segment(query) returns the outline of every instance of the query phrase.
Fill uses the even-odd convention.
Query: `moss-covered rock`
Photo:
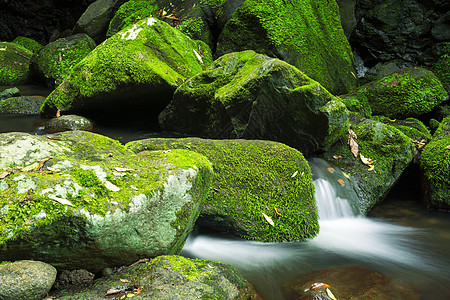
[[[383,115],[393,119],[405,119],[409,117],[417,117],[429,112],[444,100],[447,93],[439,80],[432,72],[422,68],[408,68],[401,71],[402,72],[393,73],[381,79],[364,85],[360,87],[353,93],[344,97],[343,101],[347,106],[349,110],[357,112],[364,117],[369,117],[371,112],[375,115]]]
[[[127,28],[110,38],[100,45],[74,67],[70,76],[48,96],[41,110],[45,114],[53,116],[57,110],[76,112],[84,115],[86,111],[98,109],[104,111],[108,109],[123,113],[127,108],[131,111],[147,111],[151,113],[160,112],[169,102],[176,87],[183,82],[184,78],[195,75],[211,64],[212,57],[208,46],[202,42],[191,40],[179,31],[165,23],[152,18],[148,18]]]
[[[338,167],[350,176],[350,180],[343,186],[340,187],[343,189],[353,189],[359,197],[359,203],[358,205],[360,213],[364,215],[377,203],[383,200],[390,189],[400,176],[404,169],[409,165],[413,158],[414,148],[410,138],[393,126],[376,121],[362,118],[353,115],[351,119],[352,125],[352,129],[357,137],[356,141],[359,149],[357,158],[352,153],[348,141],[348,135],[345,135],[323,155],[323,158],[332,164]],[[370,165],[363,163],[362,156],[372,162]]]
[[[232,17],[227,23],[219,37],[216,55],[219,56],[231,52],[251,49],[270,56],[279,58],[297,67],[311,78],[317,81],[333,94],[346,94],[358,84],[351,50],[340,23],[339,8],[335,1],[321,0],[317,1],[307,0],[295,0],[286,2],[281,0],[246,0],[237,8]]]
[[[242,300],[252,300],[261,299],[257,294],[251,284],[242,277],[234,267],[217,262],[205,260],[191,259],[172,255],[170,256],[159,256],[149,262],[130,267],[106,277],[96,280],[92,283],[73,287],[68,289],[52,293],[53,299],[76,299],[80,300],[101,299],[108,299],[112,296],[117,299],[126,299],[135,296],[140,299],[164,299],[169,300],[178,299],[183,300],[187,299]],[[110,296],[105,296],[106,291],[114,288],[120,291]],[[124,284],[124,278],[128,281]]]
[[[137,153],[144,150],[187,149],[205,155],[213,164],[214,177],[211,189],[203,209],[198,223],[216,231],[227,232],[251,240],[267,242],[301,240],[315,236],[319,230],[314,195],[314,188],[311,177],[311,172],[308,164],[300,152],[283,144],[269,141],[229,140],[210,140],[194,138],[184,138],[182,139],[148,139],[127,143],[126,147]],[[264,214],[271,218],[275,225],[272,225],[265,219]]]
[[[45,97],[39,96],[20,96],[18,97],[13,97],[2,100],[0,100],[0,113],[21,114],[39,114],[40,108],[45,101]]]
[[[413,140],[419,141],[424,140],[431,140],[431,136],[430,132],[426,126],[420,120],[413,118],[408,118],[404,120],[400,120],[396,119],[393,120],[383,116],[374,116],[373,119],[380,122],[394,126],[402,132],[407,136]]]
[[[21,96],[21,92],[20,91],[17,87],[12,87],[14,88],[9,88],[4,90],[1,92],[0,93],[0,100],[3,100],[8,98]]]
[[[339,99],[333,96],[317,82],[309,78],[296,68],[283,61],[249,51],[228,54],[217,59],[209,69],[189,79],[177,89],[171,102],[159,116],[160,125],[163,129],[211,138],[235,138],[272,140],[282,142],[299,150],[306,155],[325,149],[335,142],[338,137],[348,129],[348,111]]]
[[[446,117],[442,122],[434,134],[432,139],[423,149],[420,161],[420,165],[423,172],[423,188],[424,200],[428,208],[435,208],[448,210],[450,207],[450,117]]]
[[[43,48],[43,45],[42,45],[38,42],[30,38],[21,36],[17,36],[12,42],[22,46],[23,47],[35,53],[39,52],[40,49]]]
[[[0,179],[0,256],[3,260],[36,259],[48,262],[57,267],[67,269],[83,268],[95,272],[109,266],[128,264],[144,257],[153,257],[164,254],[179,254],[199,214],[211,180],[211,164],[204,156],[185,150],[143,152],[135,155],[118,142],[102,136],[82,131],[71,131],[47,136],[38,136],[21,133],[6,133],[0,135],[0,173],[4,178]]]
[[[0,85],[11,85],[24,84],[28,82],[29,78],[29,69],[31,60],[33,53],[29,50],[22,46],[15,43],[5,42],[0,42]]]
[[[432,70],[435,75],[439,78],[444,86],[444,87],[449,94],[450,92],[450,42],[446,43],[444,43],[444,46],[442,50],[442,55],[437,63],[433,66]]]
[[[57,86],[62,83],[71,71],[72,68],[93,50],[96,46],[94,40],[85,34],[78,34],[65,38],[61,38],[48,44],[41,49],[36,60],[33,60],[33,68],[36,72],[35,73],[36,80],[45,82],[50,87]]]
[[[53,266],[39,261],[26,260],[7,264],[0,266],[0,299],[42,300],[51,288],[55,280],[57,272]]]
[[[73,34],[80,33],[85,33],[91,37],[96,43],[100,43],[106,39],[106,33],[110,22],[119,6],[128,0],[99,0],[92,2],[89,6],[81,16],[78,20],[73,29]]]

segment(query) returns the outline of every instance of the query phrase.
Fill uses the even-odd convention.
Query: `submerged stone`
[[[314,187],[309,166],[307,162],[299,151],[278,142],[251,140],[213,140],[194,138],[185,138],[181,139],[148,139],[131,142],[125,145],[134,152],[177,149],[185,149],[199,153],[207,157],[213,164],[214,178],[200,217],[197,223],[216,232],[225,232],[251,240],[266,242],[295,241],[314,237],[319,231],[318,219],[314,196]]]
[[[86,112],[97,112],[102,115],[107,111],[122,115],[145,112],[148,119],[150,114],[159,113],[169,102],[176,87],[183,82],[186,77],[195,75],[210,64],[212,59],[209,47],[201,41],[193,41],[176,29],[161,21],[151,18],[147,18],[123,30],[105,41],[73,67],[71,74],[47,98],[41,110],[45,114],[51,116],[55,115],[57,109],[85,115]]]
[[[327,0],[313,1],[294,0],[285,2],[280,0],[246,0],[237,8],[219,36],[216,55],[219,56],[227,53],[246,50],[250,49],[270,56],[279,58],[296,67],[313,79],[317,81],[333,94],[346,94],[357,85],[357,79],[353,61],[353,57],[350,46],[344,34],[339,17],[339,8],[336,2]]]
[[[260,139],[278,141],[298,149],[306,155],[325,149],[335,142],[337,138],[348,129],[348,111],[340,100],[332,95],[317,82],[311,79],[294,67],[283,61],[249,51],[226,54],[215,61],[209,69],[191,78],[177,89],[171,102],[159,116],[160,125],[163,129],[211,138],[229,138]]]
[[[169,256],[159,256],[149,262],[130,267],[106,277],[95,280],[93,283],[77,286],[50,294],[57,299],[77,299],[81,300],[98,299],[104,299],[106,292],[114,289],[118,291],[110,296],[120,299],[134,297],[142,299],[190,299],[216,299],[220,300],[241,299],[256,300],[261,298],[256,292],[251,284],[242,277],[234,267],[218,262],[205,260],[191,259],[173,255]]]
[[[113,139],[82,131],[71,131],[47,136],[38,136],[21,133],[10,133],[0,134],[0,173],[3,177],[0,182],[4,184],[0,192],[0,256],[2,260],[37,259],[48,262],[58,268],[69,269],[83,268],[95,272],[109,266],[129,264],[143,257],[153,257],[164,254],[175,254],[179,253],[197,218],[210,183],[211,165],[206,158],[194,152],[183,150],[141,152],[137,156]]]

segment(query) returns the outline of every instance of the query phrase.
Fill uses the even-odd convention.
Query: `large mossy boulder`
[[[18,36],[11,42],[22,46],[23,47],[35,53],[39,52],[39,50],[43,48],[43,45],[42,45],[38,42],[30,38],[22,36]]]
[[[2,100],[0,100],[0,113],[17,114],[39,114],[40,108],[44,101],[45,101],[45,97],[39,96],[21,96],[17,97],[13,97]]]
[[[20,45],[15,43],[5,42],[0,42],[0,85],[13,85],[24,84],[29,81],[29,70],[31,60],[33,53],[29,50]]]
[[[272,58],[249,50],[247,51],[227,54],[217,59],[209,69],[189,79],[177,89],[171,102],[159,116],[160,125],[162,129],[211,138],[230,138],[259,139],[279,141],[297,149],[306,155],[325,149],[335,142],[338,137],[348,129],[348,112],[344,104],[337,98],[332,95],[317,82],[311,79],[294,67],[281,60]]]
[[[270,56],[279,58],[297,67],[311,78],[317,81],[333,94],[346,94],[357,85],[357,79],[353,61],[353,57],[350,46],[344,34],[339,17],[339,8],[335,1],[322,0],[316,1],[295,0],[291,1],[273,0],[258,1],[254,0],[246,0],[237,8],[219,36],[216,56],[232,52],[250,49]]]
[[[251,284],[244,279],[234,267],[218,262],[186,258],[179,256],[173,255],[169,256],[160,256],[153,259],[149,262],[130,267],[106,277],[98,279],[91,283],[82,285],[51,293],[52,299],[76,299],[80,300],[101,299],[128,299],[135,296],[139,299],[193,300],[198,299],[237,300],[245,299],[250,300],[262,299],[256,292]],[[108,290],[111,296],[105,296]]]
[[[423,172],[422,181],[422,185],[424,201],[429,209],[435,209],[433,208],[448,210],[450,207],[450,117],[444,118],[439,127],[434,134],[432,139],[423,149],[420,160],[420,165]]]
[[[365,117],[372,115],[382,115],[394,119],[398,118],[403,119],[410,117],[416,118],[424,114],[429,112],[438,105],[443,102],[447,94],[441,82],[431,71],[421,68],[407,68],[389,75],[381,79],[371,82],[360,87],[354,92],[343,97],[343,101],[347,106],[349,110],[356,112]]]
[[[179,254],[199,214],[211,181],[211,164],[205,157],[190,151],[182,150],[142,152],[136,155],[114,140],[88,132],[73,131],[47,136],[38,136],[21,133],[0,133],[0,256],[2,260],[34,259],[47,262],[58,268],[69,269],[83,268],[96,273],[105,267],[129,264],[143,257],[154,257],[165,254]]]
[[[358,206],[360,214],[365,215],[376,204],[382,201],[394,184],[398,179],[405,168],[412,162],[414,151],[414,147],[410,138],[393,126],[376,121],[362,118],[352,115],[351,118],[352,125],[348,135],[345,135],[322,156],[331,164],[340,168],[346,174],[342,174],[341,189],[353,189],[358,196]],[[358,151],[356,158],[352,152],[352,148],[349,144],[351,138],[356,142]],[[349,176],[350,179],[344,181],[345,176]],[[340,194],[339,189],[336,193]]]
[[[212,186],[197,223],[218,232],[227,232],[251,240],[266,242],[302,240],[313,237],[319,232],[317,210],[314,197],[314,186],[312,182],[309,165],[300,152],[283,144],[270,141],[246,140],[211,140],[195,138],[184,138],[182,139],[147,139],[127,143],[126,147],[134,152],[179,149],[185,149],[197,152],[205,156],[212,162],[214,175]]]
[[[33,69],[36,73],[34,75],[38,81],[43,81],[50,87],[59,86],[69,74],[74,66],[90,53],[96,46],[96,44],[92,38],[85,34],[77,34],[65,38],[61,38],[44,46],[39,52],[36,61],[33,60]]]
[[[106,38],[106,34],[110,21],[113,17],[116,11],[126,0],[97,0],[88,6],[88,7],[78,20],[73,29],[73,33],[85,33],[91,37],[96,43],[102,43]]]
[[[208,46],[202,42],[192,40],[176,29],[165,23],[152,18],[148,18],[125,29],[108,39],[72,68],[71,74],[49,95],[44,104],[41,111],[48,115],[54,115],[56,110],[76,112],[99,111],[113,110],[125,115],[126,111],[132,112],[143,111],[155,114],[160,112],[169,102],[175,89],[188,77],[197,74],[210,64],[212,60],[210,51]]]

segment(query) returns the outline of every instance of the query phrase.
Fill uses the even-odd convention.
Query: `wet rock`
[[[45,82],[50,88],[59,85],[68,75],[73,67],[93,50],[96,46],[95,42],[86,34],[77,34],[65,38],[61,38],[49,43],[40,50],[35,62],[33,62],[32,67],[34,71],[34,76],[37,81]]]
[[[67,131],[73,130],[77,130],[92,131],[94,127],[93,122],[88,119],[84,117],[75,115],[65,115],[49,120],[45,125],[45,131],[51,133]]]
[[[156,151],[134,154],[118,142],[106,137],[83,131],[70,131],[63,133],[41,136],[18,133],[0,133],[0,203],[0,258],[9,261],[32,258],[48,262],[61,269],[85,269],[92,272],[100,272],[103,268],[129,264],[143,257],[153,257],[164,254],[176,254],[180,252],[199,214],[211,181],[211,163],[203,156],[188,150]]]
[[[202,209],[201,215],[197,223],[216,232],[226,232],[251,240],[266,242],[292,241],[301,240],[315,236],[319,232],[317,210],[314,198],[314,188],[311,177],[311,172],[308,164],[300,152],[283,144],[269,141],[245,140],[211,140],[195,138],[186,138],[182,139],[147,139],[128,143],[126,147],[137,153],[148,150],[189,149],[205,156],[214,164],[214,177],[211,190]],[[272,220],[273,225],[265,218],[264,214]]]
[[[3,100],[0,100],[0,113],[21,114],[39,114],[41,105],[45,102],[45,97],[39,96],[21,96],[19,97],[14,97]]]
[[[57,272],[54,266],[38,261],[23,260],[25,261],[18,261],[0,266],[0,299],[5,300],[15,299],[28,300],[40,300],[45,296],[52,286],[55,280]]]
[[[325,283],[330,286],[330,290],[336,299],[346,299],[353,300],[370,299],[374,300],[397,299],[407,299],[416,300],[421,299],[418,293],[410,287],[393,282],[390,278],[383,274],[362,266],[346,266],[342,267],[337,267],[314,271],[289,282],[284,285],[284,289],[286,294],[286,299],[307,299],[316,300],[320,299],[327,300],[331,299],[325,288],[314,289],[313,283]]]
[[[57,299],[106,299],[105,294],[109,292],[118,291],[111,295],[117,298],[123,297],[127,299],[137,294],[137,298],[148,299],[218,299],[223,300],[236,299],[261,299],[250,284],[241,276],[235,268],[218,262],[185,258],[180,256],[159,256],[149,262],[126,268],[122,271],[94,281],[93,283],[56,292],[51,295]]]
[[[113,17],[115,12],[126,0],[98,0],[91,4],[90,4],[86,10],[81,16],[78,20],[73,30],[73,34],[80,33],[85,33],[88,35],[98,44],[102,42],[106,39],[106,34],[110,21]]]
[[[348,112],[342,102],[331,94],[317,82],[311,79],[294,67],[278,59],[274,59],[249,50],[225,55],[216,60],[209,69],[191,78],[178,88],[171,102],[159,116],[160,125],[164,130],[211,138],[229,138],[260,139],[278,141],[298,149],[306,155],[323,150],[330,146],[340,134],[348,129]]]
[[[19,45],[14,43],[4,42],[0,42],[0,85],[13,85],[24,84],[29,81],[29,70],[31,59],[33,53],[27,49]]]
[[[1,92],[0,93],[0,100],[3,100],[8,98],[21,96],[20,90],[16,87],[11,88],[7,89],[6,89]]]

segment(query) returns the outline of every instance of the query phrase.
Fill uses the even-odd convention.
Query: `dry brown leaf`
[[[24,172],[32,171],[36,170],[39,166],[39,163],[37,162],[34,163],[25,167],[20,170]]]
[[[104,184],[106,188],[110,190],[115,192],[120,191],[120,188],[112,183],[108,181],[105,181]]]
[[[49,196],[49,198],[56,201],[61,204],[65,205],[74,206],[69,200],[62,198],[54,196]]]
[[[56,168],[51,167],[47,167],[47,168],[50,172],[55,173],[61,172],[62,171]]]
[[[35,171],[39,171],[43,166],[45,162],[51,159],[51,157],[49,157],[44,159],[40,161],[39,161],[38,165],[35,170]]]
[[[345,184],[344,180],[340,179],[337,180],[338,182],[341,186],[345,186]]]
[[[120,279],[120,281],[125,283],[129,283],[130,281],[126,279]]]
[[[332,167],[328,167],[327,169],[329,173],[330,172],[332,175],[334,173],[334,169]]]
[[[59,109],[58,109],[56,113],[56,118],[57,118],[61,116],[61,113]]]
[[[110,289],[106,292],[106,295],[113,295],[121,292],[121,290],[112,288]]]
[[[357,140],[357,136],[355,132],[350,128],[348,130],[348,144],[350,147],[350,149],[355,158],[357,157],[358,153],[358,145],[356,141]]]
[[[9,175],[10,174],[14,172],[12,169],[8,169],[4,171],[0,174],[0,179],[2,179]]]
[[[267,222],[272,226],[274,226],[274,223],[272,219],[264,213],[262,213]]]
[[[309,290],[314,290],[322,288],[331,288],[331,286],[325,283],[314,283],[310,286]]]
[[[337,159],[341,159],[344,157],[341,155],[335,155],[331,156],[333,157],[333,159],[339,160]]]

